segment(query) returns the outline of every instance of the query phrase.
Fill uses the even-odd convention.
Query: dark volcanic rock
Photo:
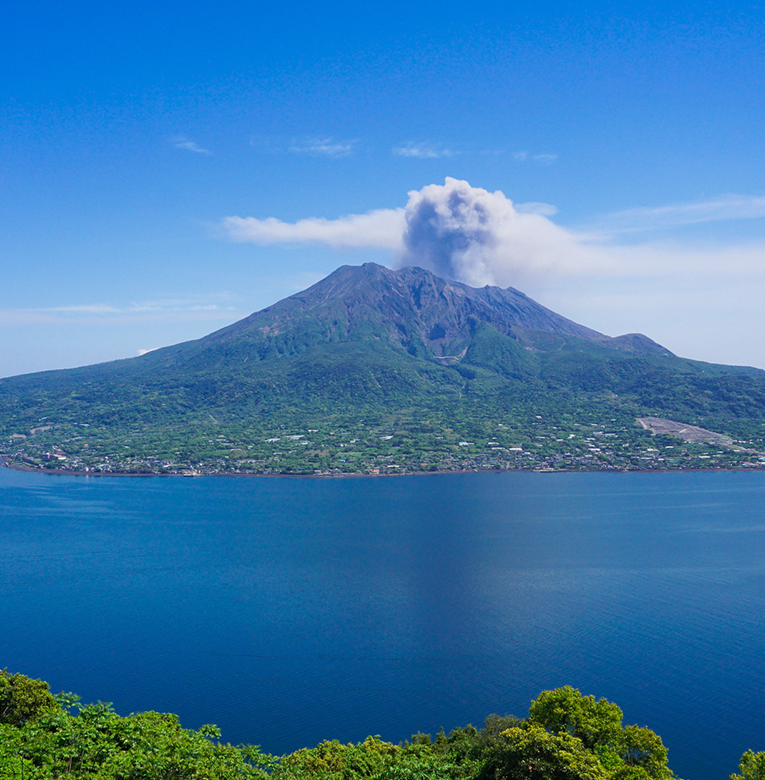
[[[243,339],[273,338],[300,326],[301,322],[312,322],[312,330],[322,333],[320,340],[334,341],[352,338],[360,332],[368,334],[371,326],[379,336],[385,332],[392,342],[410,351],[418,344],[424,345],[433,357],[458,356],[480,324],[489,325],[501,334],[525,341],[529,333],[537,332],[571,336],[635,353],[665,349],[640,334],[632,334],[616,340],[572,321],[544,307],[516,289],[488,286],[478,289],[439,277],[424,269],[408,267],[395,271],[373,263],[360,266],[343,266],[310,288],[287,298],[201,340],[222,343]]]

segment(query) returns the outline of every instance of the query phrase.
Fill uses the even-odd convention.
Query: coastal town
[[[87,426],[46,424],[10,436],[0,448],[0,457],[8,467],[46,472],[94,475],[212,475],[377,476],[440,472],[517,471],[622,471],[765,468],[765,453],[761,440],[739,440],[698,427],[656,418],[639,418],[630,425],[616,419],[560,426],[547,424],[540,416],[522,426],[492,421],[492,425],[474,426],[473,434],[397,421],[367,426],[363,421],[329,430],[310,428],[301,430],[279,429],[257,435],[246,431],[204,429],[191,438],[174,440],[170,431],[161,443],[130,433],[118,439],[105,436]]]

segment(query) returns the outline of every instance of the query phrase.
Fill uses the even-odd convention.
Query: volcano
[[[79,439],[97,430],[116,441],[128,434],[146,450],[168,438],[188,449],[203,426],[214,424],[257,432],[280,427],[320,427],[339,417],[381,419],[393,414],[425,415],[456,431],[461,420],[521,416],[541,410],[552,420],[608,406],[614,416],[668,418],[719,429],[734,435],[765,418],[765,372],[751,368],[707,364],[679,357],[641,333],[610,337],[554,313],[514,288],[485,287],[477,289],[415,267],[393,270],[371,263],[342,267],[313,286],[200,339],[160,349],[139,357],[79,368],[0,379],[0,435],[15,437],[16,445],[34,429],[79,426]]]

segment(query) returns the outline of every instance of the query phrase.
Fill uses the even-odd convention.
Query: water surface
[[[567,683],[619,703],[628,722],[647,725],[662,735],[677,775],[698,780],[728,777],[745,748],[765,750],[765,473],[613,474],[474,474],[383,479],[83,478],[29,474],[0,469],[0,666],[48,680],[54,690],[72,690],[88,701],[111,700],[119,713],[149,709],[177,712],[188,728],[214,721],[231,742],[249,741],[279,754],[329,738],[358,741],[371,732],[396,743],[419,730],[430,732],[482,721],[489,712],[524,714],[539,691]]]

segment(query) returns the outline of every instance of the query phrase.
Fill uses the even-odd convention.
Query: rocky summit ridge
[[[451,345],[466,343],[479,324],[488,324],[504,335],[515,338],[532,331],[573,336],[621,349],[670,353],[641,334],[631,334],[614,339],[572,321],[546,308],[512,287],[505,289],[494,286],[474,288],[462,283],[442,278],[422,268],[408,267],[395,271],[372,262],[359,266],[343,266],[311,287],[262,310],[208,337],[222,342],[255,332],[268,336],[282,334],[301,318],[314,318],[324,326],[327,332],[338,338],[350,337],[357,328],[366,328],[371,322],[380,325],[390,336],[392,343],[408,348],[418,341],[426,345],[436,357],[443,357]]]

